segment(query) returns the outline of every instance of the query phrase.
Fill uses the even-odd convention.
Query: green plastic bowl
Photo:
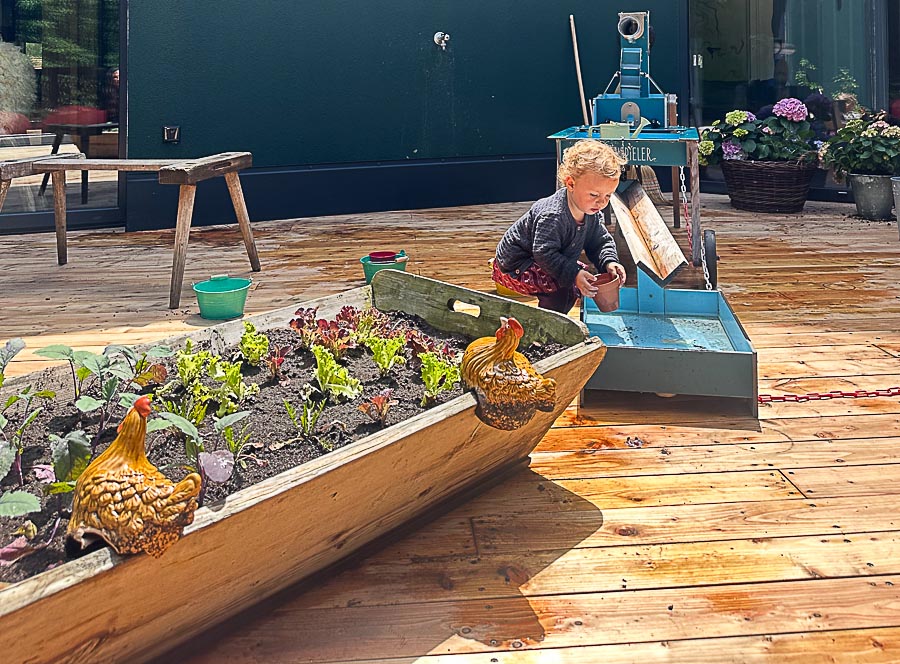
[[[215,275],[208,280],[194,284],[193,288],[197,297],[201,317],[210,320],[222,320],[243,316],[248,290],[252,280],[248,278],[233,278],[226,275]]]
[[[376,272],[385,269],[393,269],[402,271],[406,271],[406,265],[409,258],[402,249],[401,251],[395,254],[393,260],[380,261],[373,261],[370,255],[363,256],[360,260],[364,270],[365,280],[366,284],[370,284]]]

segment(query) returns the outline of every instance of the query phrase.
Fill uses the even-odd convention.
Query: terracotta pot
[[[612,312],[619,308],[619,291],[621,284],[619,277],[611,274],[596,275],[595,282],[598,290],[593,299],[598,308],[602,312]]]

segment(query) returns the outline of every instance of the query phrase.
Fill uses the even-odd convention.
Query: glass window
[[[889,112],[895,118],[900,120],[900,2],[888,2],[888,56],[889,62],[888,73]]]
[[[0,71],[4,72],[0,95],[0,159],[13,159],[44,154],[82,152],[89,158],[117,157],[119,152],[119,0],[0,0]],[[115,171],[106,172],[92,171],[83,182],[81,171],[68,172],[68,206],[113,207],[117,205],[117,175]],[[52,187],[43,187],[43,175],[13,180],[2,213],[30,212],[53,209]]]
[[[836,101],[839,111],[850,112],[856,103],[871,106],[873,97],[869,56],[872,49],[869,3],[844,0],[824,3],[819,0],[691,0],[691,37],[694,67],[692,118],[696,125],[705,126],[734,108],[758,113],[784,97],[794,97],[807,101],[820,120],[829,123],[841,120],[833,117]]]

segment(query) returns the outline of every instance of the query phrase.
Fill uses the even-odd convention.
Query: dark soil
[[[252,413],[245,420],[252,444],[236,465],[231,479],[223,484],[205,483],[204,505],[212,505],[230,494],[380,430],[382,424],[374,422],[358,408],[361,404],[386,388],[392,389],[395,402],[388,414],[387,427],[428,410],[420,404],[424,391],[416,360],[394,367],[389,375],[383,378],[367,349],[351,349],[341,362],[363,386],[363,394],[350,401],[329,400],[318,422],[315,438],[303,440],[286,414],[284,399],[299,409],[302,389],[306,384],[315,385],[315,359],[309,351],[297,349],[287,356],[281,370],[287,382],[271,379],[264,367],[243,366],[245,381],[259,384],[260,391],[244,409]],[[71,507],[71,494],[47,496],[44,492],[45,483],[38,480],[33,467],[37,464],[52,464],[48,434],[62,435],[79,427],[95,437],[99,430],[99,415],[82,415],[73,405],[73,387],[68,374],[47,370],[34,374],[31,383],[36,388],[56,391],[56,398],[36,404],[45,408],[26,433],[23,461],[25,485],[20,486],[15,468],[0,483],[0,493],[22,489],[40,498],[43,511],[14,518],[0,517],[0,549],[16,539],[15,532],[29,519],[39,530],[31,545],[44,547],[10,565],[0,564],[0,585],[14,583],[66,562],[65,534]],[[187,473],[184,443],[174,428],[147,434],[148,457],[164,474],[177,481]],[[403,314],[391,314],[391,318],[403,321],[461,353],[471,339],[438,332],[420,320]],[[95,456],[108,446],[125,411],[119,407],[97,440]],[[554,343],[519,349],[532,363],[558,352],[565,347]],[[299,339],[294,331],[287,328],[265,331],[272,345],[296,345]],[[225,446],[215,433],[210,416],[200,430],[208,452]],[[464,391],[458,384],[453,390],[441,393],[432,407],[460,396]],[[16,404],[7,413],[11,426],[16,418]],[[237,354],[236,346],[223,353],[228,360]],[[2,392],[2,405],[13,391],[7,386]],[[97,397],[96,387],[85,392]]]

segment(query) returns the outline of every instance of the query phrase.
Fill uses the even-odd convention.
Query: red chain
[[[779,395],[758,395],[758,403],[785,402],[803,402],[844,398],[900,397],[900,387],[892,387],[887,389],[875,390],[867,390],[845,391],[835,390],[823,393],[814,392],[800,395],[791,394]]]

